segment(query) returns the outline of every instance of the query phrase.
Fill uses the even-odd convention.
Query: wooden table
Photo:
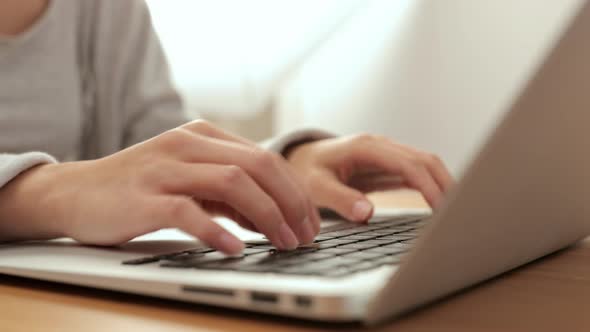
[[[358,325],[333,325],[305,322],[290,319],[170,301],[3,276],[0,276],[0,331],[30,332],[35,331],[139,331],[143,332],[160,331],[354,331],[361,329]],[[415,312],[401,319],[367,331],[505,331],[590,331],[590,237],[576,246],[552,255],[457,295]],[[372,198],[381,205],[385,204],[397,206],[423,206],[421,199],[412,193],[402,192],[385,196],[379,195]]]

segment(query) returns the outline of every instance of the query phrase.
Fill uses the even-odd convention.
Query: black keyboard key
[[[401,240],[398,235],[384,235],[380,236],[374,238],[376,239],[385,240],[390,240],[392,243],[397,241],[401,241]]]
[[[340,266],[338,267],[324,270],[319,273],[319,275],[326,277],[343,277],[351,274],[355,272],[356,271],[354,267],[350,266]]]
[[[369,250],[351,253],[343,256],[342,257],[350,259],[355,259],[361,261],[372,260],[374,259],[383,257],[384,255],[383,253],[375,252],[370,252],[371,249],[367,249]]]
[[[158,255],[157,255],[153,257],[157,257],[160,260],[165,260],[180,256],[191,255],[199,256],[197,255],[214,252],[217,250],[210,248],[194,248],[196,249],[191,249],[177,252]]]
[[[402,255],[396,255],[392,256],[387,256],[377,259],[373,261],[377,266],[388,265],[396,265],[400,263],[402,258]]]
[[[375,230],[371,231],[370,233],[385,235],[390,235],[400,231],[397,231],[391,228],[392,227],[387,227],[387,228]]]
[[[214,252],[217,250],[212,248],[206,247],[201,247],[197,248],[185,250],[179,253],[190,253],[194,254],[201,253],[209,253]],[[174,254],[175,253],[171,254],[174,255]],[[167,255],[162,255],[165,256]]]
[[[149,256],[151,257],[142,257],[140,258],[123,261],[122,264],[127,265],[139,265],[157,262],[160,260],[158,257],[154,256]]]
[[[396,233],[402,235],[418,236],[422,231],[420,229],[412,228],[407,230],[406,230],[402,232]]]
[[[319,252],[323,253],[327,253],[337,255],[335,256],[344,255],[353,252],[357,251],[357,249],[344,248],[334,247],[336,248],[331,248],[320,250]]]
[[[376,265],[374,261],[360,261],[362,262],[358,262],[358,263],[348,267],[350,269],[355,272],[362,271],[366,270],[373,269],[379,266],[377,263]]]
[[[288,267],[281,270],[280,273],[288,274],[301,275],[316,275],[320,274],[325,271],[330,269],[330,267],[326,267],[306,266],[290,266],[292,267]]]
[[[360,241],[365,240],[375,238],[379,235],[365,235],[363,233],[357,234],[346,236],[339,239],[354,240]]]
[[[262,249],[268,250],[275,249],[276,249],[276,247],[272,245],[268,244],[261,244],[257,245],[253,245],[249,248]]]
[[[398,242],[396,243],[395,243],[383,246],[380,248],[391,248],[397,250],[401,250],[401,252],[404,252],[409,250],[411,246],[407,245],[408,244],[403,244],[403,242]]]
[[[308,246],[301,246],[293,250],[287,251],[273,250],[269,251],[269,255],[274,255],[275,257],[282,256],[294,256],[303,255],[303,254],[315,252],[321,248],[321,244],[311,244]]]
[[[316,252],[318,250],[315,248],[310,248],[300,247],[296,249],[291,251],[281,251],[274,249],[267,252],[264,252],[247,256],[245,257],[251,261],[255,261],[257,265],[276,266],[274,267],[291,265],[295,264],[299,262],[306,261],[305,254]]]
[[[221,261],[225,259],[235,259],[240,257],[228,256],[220,252],[213,252],[208,254],[200,255],[188,256],[181,259],[175,258],[164,260],[166,261],[160,265],[166,267],[182,267],[183,265],[187,267],[197,267],[204,264],[217,261]]]
[[[195,266],[181,262],[166,262],[160,264],[160,267],[171,268],[176,268],[187,269],[192,268]]]
[[[182,253],[177,255],[172,255],[168,257],[163,258],[163,260],[169,261],[180,262],[197,259],[201,257],[203,257],[207,254],[198,253],[194,254],[186,253]]]
[[[302,267],[311,268],[316,268],[319,270],[328,268],[332,268],[340,266],[346,266],[356,264],[358,261],[354,259],[350,259],[343,256],[337,256],[329,259],[311,262],[301,265]]]
[[[258,254],[259,253],[266,252],[270,251],[268,250],[270,249],[258,248],[252,247],[254,248],[246,248],[243,250],[243,254],[246,255]]]
[[[399,240],[381,239],[377,238],[375,239],[367,240],[366,242],[373,244],[380,245],[385,245],[394,243],[399,241]]]
[[[299,256],[295,256],[284,259],[279,260],[275,262],[274,261],[274,266],[283,266],[287,267],[294,266],[300,266],[307,263],[312,262],[312,260],[303,255]]]
[[[263,257],[259,255],[252,255],[239,258],[233,258],[229,257],[225,259],[210,262],[201,264],[197,266],[198,268],[207,269],[235,270],[239,270],[255,265],[262,265],[261,262]]]
[[[187,255],[213,252],[216,250],[208,247],[199,247],[195,248],[186,250],[173,253],[160,254],[158,255],[143,257],[135,259],[123,261],[122,264],[127,265],[138,265],[152,263],[172,258],[174,257]]]
[[[402,248],[396,247],[395,248],[384,246],[380,246],[382,247],[376,247],[368,249],[364,251],[361,252],[364,253],[373,253],[381,255],[379,256],[388,255],[393,255],[402,253],[407,251],[408,250]]]
[[[314,261],[326,259],[336,256],[335,254],[331,253],[327,253],[324,251],[320,251],[318,252],[308,253],[304,255],[300,256],[300,257],[304,258],[309,261]]]
[[[412,225],[402,225],[398,226],[392,226],[387,229],[395,233],[401,233],[411,231],[416,229],[416,227]]]
[[[371,243],[368,241],[363,241],[365,242],[360,242],[344,245],[337,247],[339,249],[347,249],[362,250],[378,246],[380,245],[377,243]]]
[[[391,244],[397,247],[409,249],[413,246],[413,243],[411,242],[405,241],[402,241]]]
[[[264,238],[266,239],[252,240],[244,241],[245,245],[248,246],[265,245],[271,245],[271,243],[268,239]]]
[[[302,264],[310,262],[317,260],[324,259],[322,258],[318,258],[314,259],[310,256],[316,254],[312,252],[312,253],[301,254],[299,255],[294,255],[279,259],[272,259],[263,261],[262,263],[269,264],[273,264],[276,266],[280,266],[295,265]]]
[[[338,238],[325,241],[325,243],[342,245],[345,244],[354,243],[359,241],[360,240],[350,239],[347,237],[341,237],[343,238]]]
[[[332,241],[333,240],[327,240],[329,241],[325,241],[317,243],[308,244],[298,247],[301,248],[316,248],[314,249],[319,250],[336,247],[340,244]]]
[[[270,265],[258,264],[251,264],[249,265],[245,265],[238,268],[235,270],[246,272],[266,273],[271,272],[275,273],[280,271],[283,269],[282,268]]]
[[[412,225],[417,226],[424,226],[429,223],[430,218],[422,218],[412,223]]]
[[[335,238],[331,236],[318,235],[314,240],[314,242],[320,242],[333,239]]]
[[[369,231],[367,232],[365,232],[357,234],[358,235],[369,236],[376,237],[385,235],[382,233],[384,232]]]
[[[382,236],[375,238],[376,240],[389,241],[391,242],[389,243],[399,242],[414,239],[415,237],[416,236],[397,235],[391,235],[387,236]]]
[[[362,231],[353,231],[346,230],[342,231],[336,231],[323,234],[320,234],[325,237],[338,238],[350,235],[361,232]]]

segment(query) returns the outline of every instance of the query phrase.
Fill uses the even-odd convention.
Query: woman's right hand
[[[294,249],[298,244],[311,242],[319,230],[319,215],[310,200],[306,189],[282,157],[262,149],[250,142],[223,132],[202,121],[195,121],[164,133],[154,138],[99,160],[42,165],[23,173],[0,190],[0,240],[21,240],[51,238],[63,236],[70,237],[82,243],[96,245],[115,245],[124,243],[140,235],[164,228],[178,228],[219,250],[231,254],[240,252],[243,247],[241,241],[211,220],[212,214],[220,214],[231,218],[246,228],[263,233],[278,249]]]

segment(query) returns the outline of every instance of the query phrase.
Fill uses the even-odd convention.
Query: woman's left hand
[[[439,157],[393,141],[386,137],[366,134],[326,139],[298,145],[288,152],[286,157],[295,170],[304,180],[311,194],[312,201],[319,207],[329,208],[351,221],[364,222],[372,216],[373,206],[365,196],[366,192],[404,187],[409,187],[420,191],[431,207],[435,208],[440,204],[444,194],[449,190],[453,183],[452,177]]]

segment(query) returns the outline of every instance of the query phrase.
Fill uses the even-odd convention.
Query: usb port
[[[278,296],[275,294],[263,292],[252,292],[251,295],[251,300],[254,302],[261,303],[265,303],[270,304],[279,302],[278,301]]]
[[[303,308],[310,308],[312,304],[312,300],[311,297],[307,296],[295,296],[295,302],[298,307]]]

